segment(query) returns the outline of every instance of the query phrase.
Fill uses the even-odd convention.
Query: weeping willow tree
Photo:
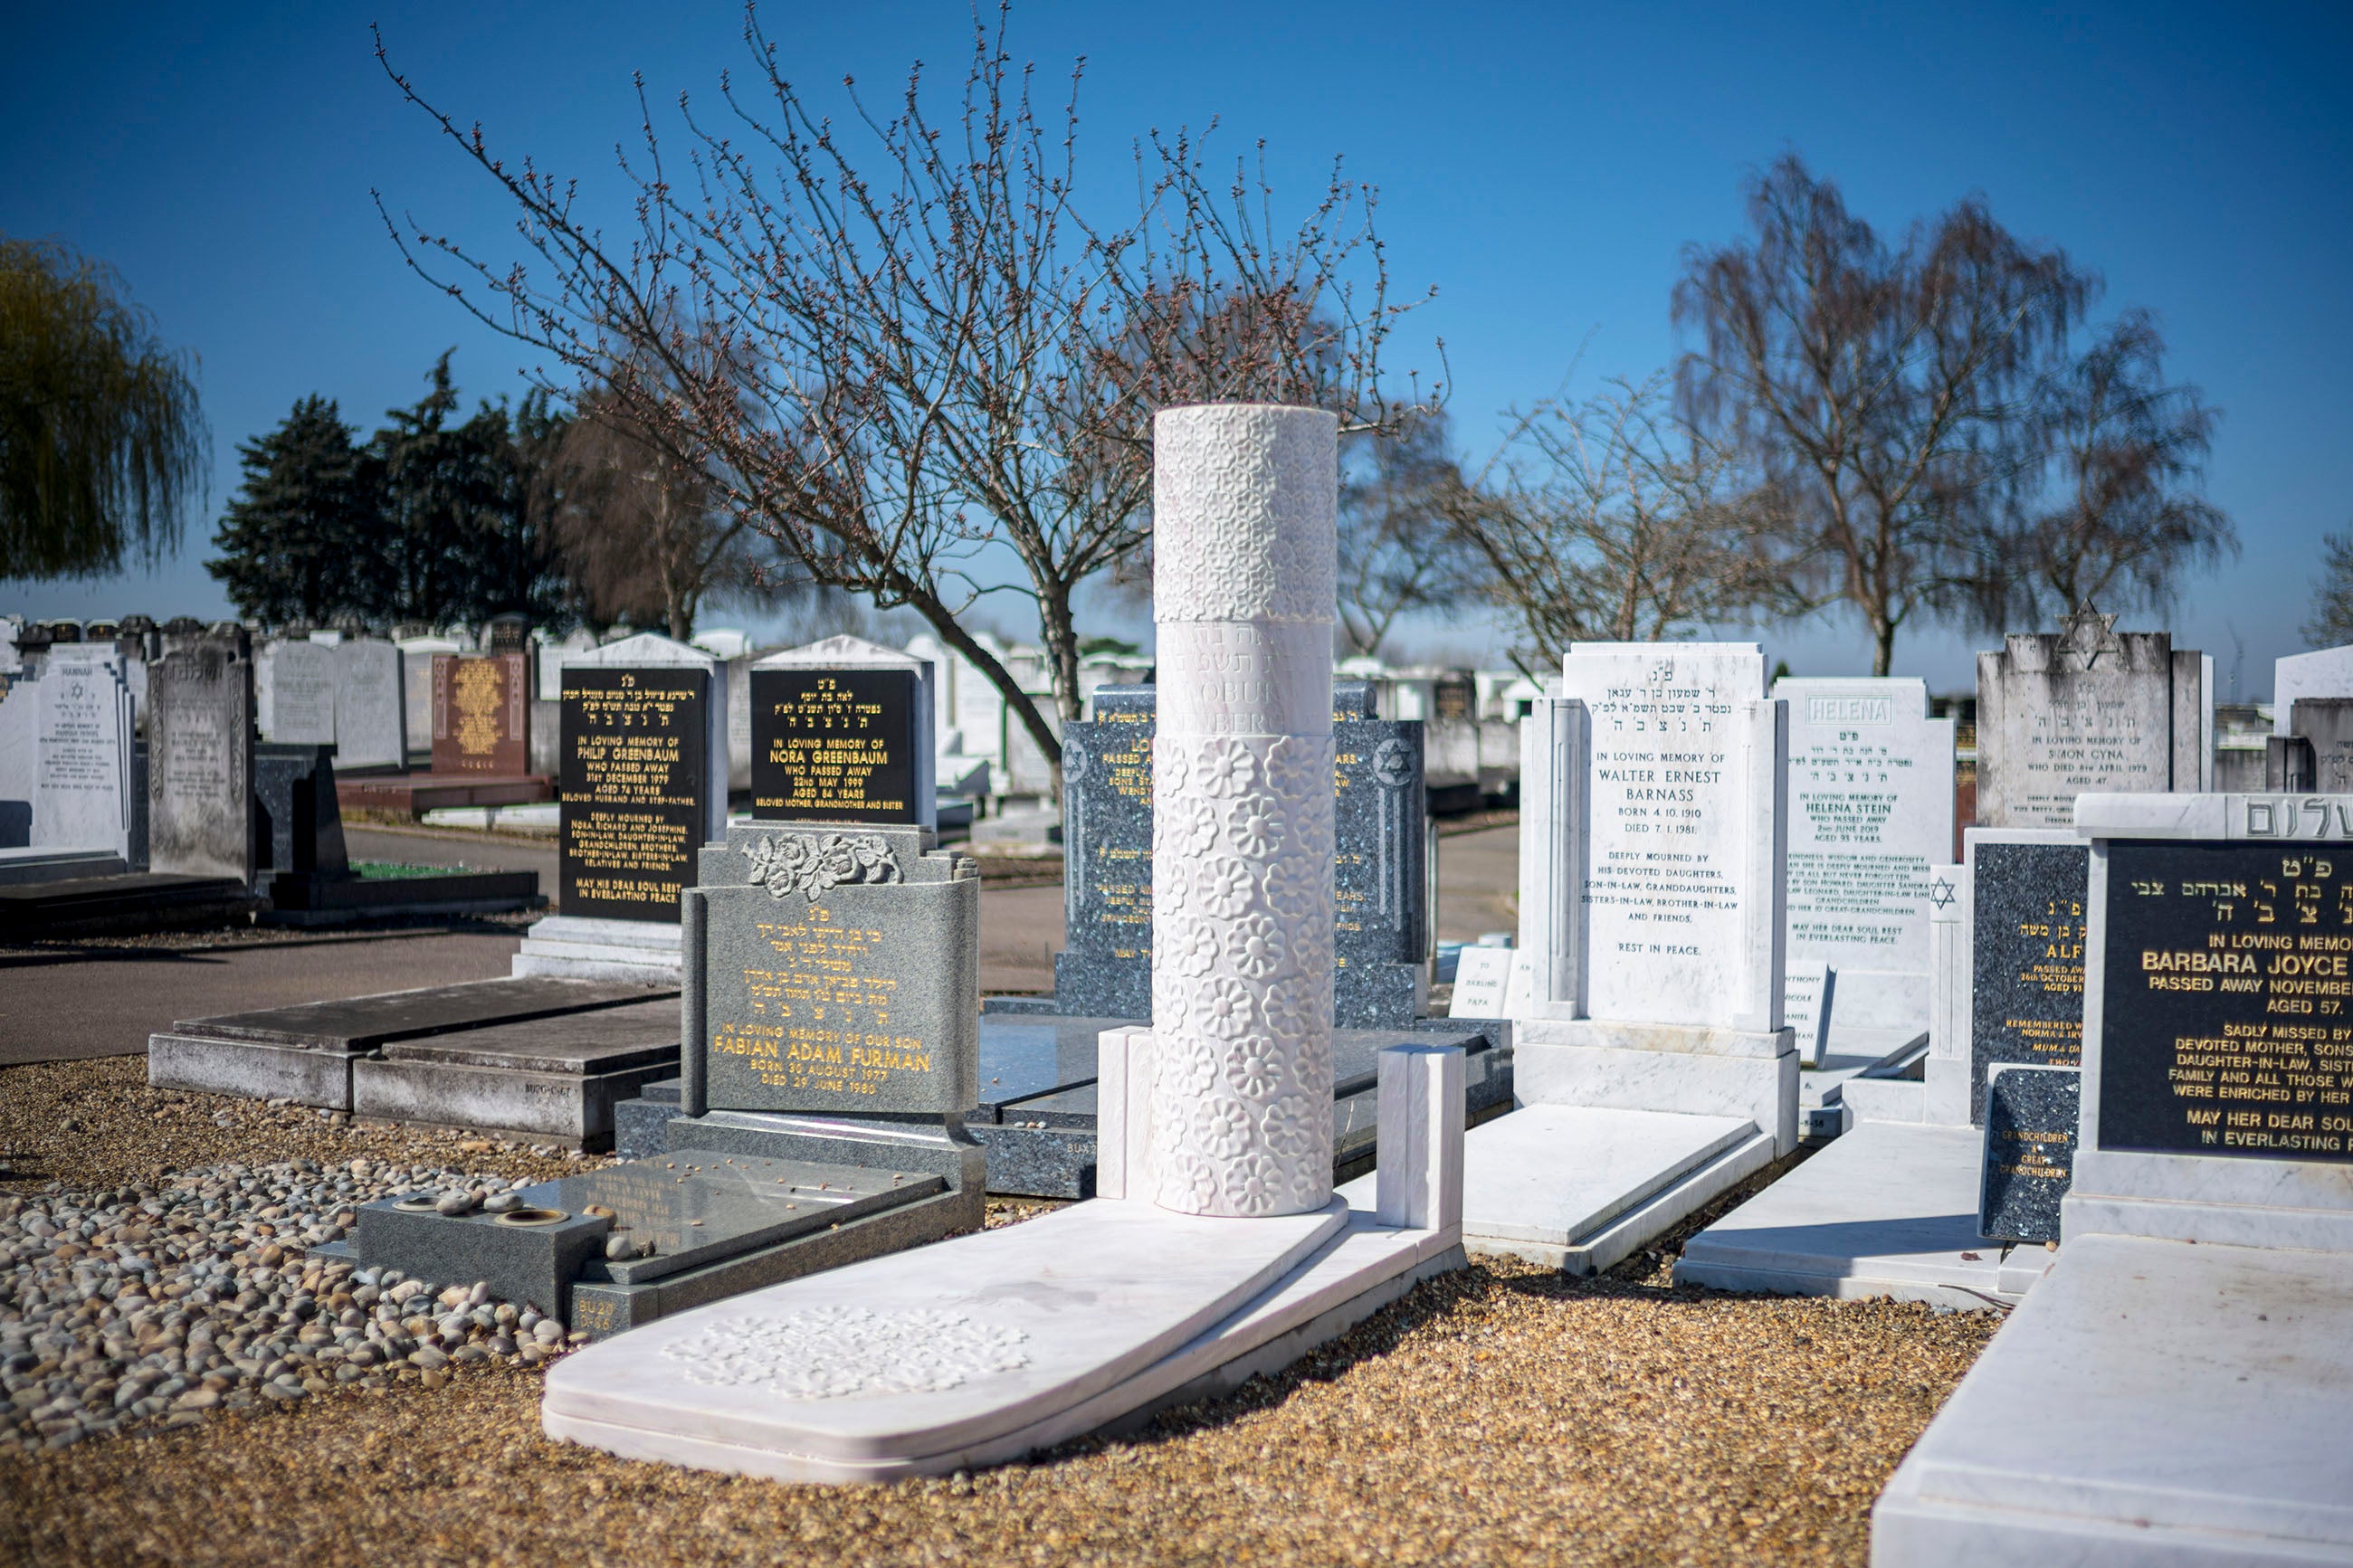
[[[192,506],[202,506],[210,439],[199,407],[192,356],[174,353],[158,340],[150,316],[129,301],[120,275],[56,242],[0,238],[0,581],[101,576],[121,569],[129,557],[151,565],[176,549]]]

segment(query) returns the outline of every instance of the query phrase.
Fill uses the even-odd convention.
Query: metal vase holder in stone
[[[1798,1058],[1782,1023],[1786,766],[1786,709],[1765,695],[1763,656],[1754,644],[1576,644],[1565,658],[1563,677],[1523,721],[1520,942],[1507,1009],[1514,1022],[1514,1085],[1521,1110],[1472,1131],[1466,1143],[1465,1236],[1469,1246],[1587,1273],[1610,1266],[1710,1199],[1798,1144]]]
[[[658,1321],[569,1358],[548,1377],[542,1417],[547,1433],[629,1456],[797,1480],[881,1480],[1016,1459],[1152,1406],[1215,1395],[1290,1362],[1461,1258],[1459,1237],[1463,1058],[1459,1048],[1397,1047],[1381,1056],[1378,1190],[1359,1208],[1330,1194],[1329,942],[1332,862],[1328,634],[1337,422],[1314,410],[1207,406],[1163,413],[1155,423],[1161,571],[1161,622],[1164,689],[1172,654],[1216,661],[1248,651],[1256,663],[1186,704],[1184,778],[1158,781],[1169,798],[1203,810],[1164,814],[1172,833],[1199,833],[1199,848],[1160,848],[1158,865],[1187,867],[1183,889],[1157,883],[1155,951],[1168,955],[1163,1032],[1118,1029],[1103,1037],[1098,1197],[1023,1223],[841,1268]],[[1293,995],[1312,994],[1317,1005],[1292,1016]]]

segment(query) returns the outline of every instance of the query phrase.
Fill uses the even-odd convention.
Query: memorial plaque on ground
[[[2055,1242],[2061,1239],[2061,1207],[2071,1184],[2079,1122],[2081,1079],[2080,1070],[2005,1065],[1991,1074],[1981,1115],[1985,1131],[1978,1233],[1988,1239],[2021,1243]]]
[[[1982,825],[1998,827],[2070,827],[2077,794],[2161,792],[2199,789],[2206,744],[2201,655],[2172,647],[2169,633],[2116,633],[2113,616],[2084,611],[2069,616],[2058,634],[2010,635],[2002,652],[1978,655],[1977,816]]]
[[[763,666],[752,670],[753,809],[756,820],[914,824],[925,818],[916,797],[919,735],[927,744],[929,722],[918,700],[919,676],[914,670],[780,668]]]
[[[1947,861],[1954,841],[1954,720],[1928,717],[1928,695],[1923,680],[1886,679],[1784,679],[1775,682],[1773,694],[1789,703],[1787,953],[1792,981],[1801,963],[1827,963],[1840,973],[1840,1012],[1845,1024],[1873,1027],[1925,1027],[1927,1020],[1928,921],[1926,900],[1928,867]]]
[[[238,636],[195,637],[157,662],[151,671],[149,713],[150,868],[154,872],[230,878],[248,885],[254,879],[254,779],[252,665]]]
[[[730,827],[727,846],[704,849],[687,932],[689,1071],[702,1070],[709,1109],[910,1115],[965,1112],[975,1103],[977,1053],[978,879],[970,858],[922,850],[921,832],[913,828],[820,829],[736,826]]]
[[[527,773],[530,692],[526,655],[515,653],[483,656],[437,654],[432,657],[431,742],[433,773],[519,776]]]
[[[2112,841],[2107,845],[2097,1147],[2102,1150],[2353,1163],[2353,848],[2345,843]],[[2332,800],[2323,810],[2353,811]]]
[[[2083,1030],[2088,848],[2078,842],[2002,842],[1990,833],[1972,830],[1967,846],[1972,867],[1971,998],[1971,1121],[1981,1121],[1988,1070],[1999,1063],[2074,1068],[2079,1067]]]
[[[1467,1018],[1499,1018],[1505,1016],[1507,986],[1514,951],[1507,948],[1467,945],[1460,950],[1449,1011],[1451,1016]]]
[[[1151,1010],[1150,963],[1152,921],[1152,768],[1155,718],[1153,688],[1101,688],[1091,696],[1092,721],[1067,723],[1063,731],[1065,948],[1055,956],[1055,1005],[1064,1015],[1147,1019]]]
[[[1362,682],[1345,682],[1335,687],[1335,1024],[1343,1028],[1411,1027],[1425,998],[1429,946],[1426,825],[1428,816],[1423,723],[1354,716],[1370,706],[1370,691]]]
[[[709,672],[685,666],[600,667],[567,664],[562,675],[560,904],[565,916],[677,922],[680,918],[680,892],[693,880],[694,860],[708,824],[711,768],[707,753]]]
[[[337,648],[297,637],[274,643],[262,650],[269,668],[269,703],[263,716],[262,739],[283,744],[332,744],[336,742]]]

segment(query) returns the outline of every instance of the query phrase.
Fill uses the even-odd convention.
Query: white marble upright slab
[[[1837,971],[1820,960],[1789,962],[1786,966],[1784,986],[1784,1022],[1793,1035],[1799,1054],[1807,1068],[1821,1068],[1828,1045],[1836,1000]]]
[[[2296,700],[2353,697],[2353,645],[2277,658],[2275,662],[2272,704],[2275,736],[2292,735],[2293,705]]]
[[[34,847],[107,849],[132,864],[132,700],[123,680],[121,659],[110,646],[58,645],[47,655],[37,688],[37,765],[30,840]]]
[[[38,778],[39,684],[37,679],[20,671],[0,674],[0,849],[29,847],[32,841],[33,804]]]
[[[1928,931],[1925,900],[1928,867],[1948,861],[1955,845],[1954,720],[1929,717],[1927,687],[1918,679],[1782,679],[1772,690],[1788,708],[1788,960],[1828,963],[1839,973],[1838,1006],[1843,1021],[1863,1028],[1924,1028],[1927,1023]]]
[[[405,765],[407,742],[404,659],[396,646],[381,639],[353,638],[334,646],[335,679],[334,737],[337,747],[335,764],[339,771]]]
[[[1995,828],[2069,827],[2076,796],[2097,792],[2196,791],[2211,764],[2202,655],[2173,647],[2169,633],[2116,633],[2114,616],[2084,611],[2069,616],[2057,634],[2010,634],[2002,651],[1978,655],[1978,822]]]
[[[339,661],[336,649],[304,638],[276,641],[263,647],[258,658],[257,689],[262,738],[277,744],[332,744],[336,742],[336,692]]]

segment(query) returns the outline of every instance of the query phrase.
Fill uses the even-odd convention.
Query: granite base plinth
[[[533,923],[510,967],[513,976],[540,976],[672,986],[679,984],[682,970],[681,928],[678,923],[586,918],[554,914]]]

